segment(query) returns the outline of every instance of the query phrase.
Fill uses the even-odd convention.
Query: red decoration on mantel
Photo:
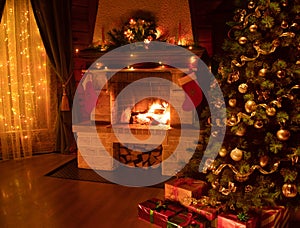
[[[203,94],[201,89],[197,81],[197,78],[194,72],[179,79],[178,78],[179,83],[182,87],[186,94],[186,98],[182,106],[183,110],[186,111],[191,111],[201,104],[203,98]]]
[[[85,96],[85,111],[90,114],[95,106],[98,98],[95,90],[93,86],[92,81],[90,81],[86,83]]]

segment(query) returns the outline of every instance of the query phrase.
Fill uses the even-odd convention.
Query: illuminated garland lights
[[[261,49],[259,45],[259,41],[255,42],[254,42],[253,46],[257,53],[257,55],[256,56],[251,58],[243,55],[239,57],[241,62],[240,64],[237,60],[232,60],[232,64],[237,67],[242,67],[248,61],[253,61],[257,59],[260,55],[268,55],[274,52],[275,52],[276,48],[280,45],[280,41],[277,39],[276,39],[272,41],[272,46],[270,50],[268,51]],[[292,38],[295,37],[295,33],[291,32],[283,32],[279,37],[287,36]]]
[[[225,167],[229,167],[231,171],[235,174],[235,179],[239,182],[244,182],[248,180],[251,174],[256,170],[258,170],[261,174],[268,175],[273,173],[277,171],[281,162],[291,161],[293,166],[297,162],[298,164],[299,156],[295,154],[289,154],[287,159],[282,159],[274,163],[270,169],[270,171],[267,171],[264,169],[259,165],[252,165],[248,172],[247,173],[243,173],[239,172],[237,168],[234,165],[230,164],[222,164],[217,167],[215,163],[215,160],[211,159],[207,159],[205,163],[204,167],[202,171],[203,173],[207,173],[207,170],[210,170],[213,174],[218,176],[223,170]],[[216,181],[212,183],[211,184],[214,189],[219,188],[219,192],[220,192],[224,195],[228,195],[232,192],[235,192],[236,190],[235,184],[232,182],[228,182],[228,188],[227,188],[220,186],[219,182],[217,181]]]

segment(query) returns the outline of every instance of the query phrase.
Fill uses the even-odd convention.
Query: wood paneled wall
[[[81,50],[87,48],[92,42],[95,23],[97,11],[98,9],[98,1],[100,0],[72,0],[72,26],[73,44],[74,50],[77,49]]]
[[[229,0],[189,0],[189,2],[191,13],[191,18],[193,30],[194,41],[199,45],[205,47],[211,56],[215,51],[219,50],[220,43],[224,37],[223,29],[226,21],[233,13],[235,1]],[[72,0],[72,23],[73,41],[74,51],[77,47],[79,50],[87,48],[92,43],[95,24],[98,7],[98,1],[100,5],[102,1],[96,0]]]

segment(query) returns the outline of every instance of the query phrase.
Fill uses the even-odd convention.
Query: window
[[[50,86],[50,75],[47,66],[47,59],[46,54],[36,23],[29,0],[17,1],[19,0],[7,0],[0,26],[0,95],[0,159],[16,159],[30,156],[35,152],[41,152],[47,150],[51,150],[51,137],[54,138],[53,113],[50,113],[52,100]],[[43,141],[45,136],[47,139]]]

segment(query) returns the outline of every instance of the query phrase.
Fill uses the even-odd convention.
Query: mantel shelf
[[[183,68],[177,69],[179,68],[163,67],[158,67],[156,68],[144,68],[122,69],[109,69],[111,68],[103,69],[97,69],[93,68],[81,71],[84,73],[92,72],[90,73],[99,72],[115,73],[118,72],[135,73],[133,72],[140,73],[163,73],[168,72],[172,74],[173,73],[187,72],[191,69],[187,68]]]

